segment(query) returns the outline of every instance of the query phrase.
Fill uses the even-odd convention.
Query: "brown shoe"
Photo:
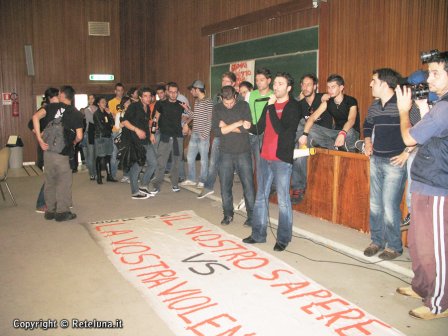
[[[409,315],[415,318],[423,320],[430,320],[435,319],[448,317],[448,310],[445,310],[444,312],[437,314],[432,313],[429,308],[425,306],[421,306],[421,307],[416,308],[409,311]]]
[[[386,248],[382,253],[378,255],[379,258],[385,260],[392,260],[402,255],[400,253],[388,248]]]
[[[396,292],[402,295],[422,300],[422,297],[417,294],[411,287],[400,287],[396,289]]]
[[[373,256],[379,252],[380,248],[379,246],[373,243],[371,243],[364,251],[364,255],[368,257],[372,257]]]

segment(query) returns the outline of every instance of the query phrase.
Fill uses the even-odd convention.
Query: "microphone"
[[[263,98],[259,98],[254,100],[254,102],[260,102],[269,101],[270,97],[265,97]]]

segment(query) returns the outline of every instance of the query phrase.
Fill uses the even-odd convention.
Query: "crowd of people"
[[[415,276],[411,287],[397,289],[400,294],[422,298],[425,305],[409,312],[415,317],[428,319],[448,316],[448,290],[446,273],[448,218],[445,198],[448,194],[448,72],[448,57],[443,53],[429,62],[428,86],[440,99],[430,105],[426,99],[412,99],[409,89],[400,87],[401,74],[390,68],[375,69],[370,84],[373,100],[363,124],[364,141],[360,143],[361,124],[357,99],[344,93],[345,82],[342,76],[335,74],[328,76],[326,93],[317,93],[318,78],[313,74],[305,74],[299,80],[299,97],[293,97],[294,79],[286,71],[272,75],[268,68],[256,69],[255,83],[241,82],[238,87],[235,73],[227,72],[221,76],[221,91],[212,98],[208,98],[205,84],[197,79],[187,88],[195,100],[192,106],[174,81],[154,89],[144,87],[130,89],[126,95],[122,83],[115,84],[115,98],[108,101],[103,97],[88,96],[89,105],[79,112],[73,107],[74,90],[70,87],[46,90],[47,105],[38,110],[33,117],[33,128],[44,157],[45,173],[44,196],[40,195],[37,207],[45,210],[45,219],[70,220],[77,216],[70,211],[72,171],[69,158],[75,153],[74,146],[80,142],[91,180],[103,184],[101,172],[105,167],[108,182],[117,182],[117,169],[123,169],[122,182],[129,182],[132,200],[142,200],[157,196],[161,189],[164,175],[169,170],[172,192],[180,192],[180,185],[200,188],[199,200],[213,193],[216,177],[219,176],[223,211],[222,226],[233,222],[234,206],[232,189],[235,175],[240,179],[244,195],[238,207],[246,209],[247,218],[244,224],[252,228],[252,234],[242,240],[248,244],[265,243],[267,237],[269,194],[277,192],[279,209],[275,251],[284,251],[292,239],[292,205],[303,201],[307,184],[307,157],[294,158],[294,149],[301,147],[318,147],[362,153],[370,157],[370,226],[371,242],[364,251],[364,256],[392,260],[403,253],[400,229],[401,217],[400,205],[408,179],[408,207],[413,212],[404,219],[408,224],[411,219],[409,246]],[[52,152],[44,140],[48,125],[56,118],[62,118],[66,147],[59,153]],[[200,157],[199,175],[195,170],[198,153]]]

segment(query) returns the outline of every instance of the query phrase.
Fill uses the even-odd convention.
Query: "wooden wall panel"
[[[386,67],[394,68],[402,74],[407,75],[416,70],[422,68],[419,58],[420,51],[432,49],[448,50],[448,0],[362,0],[330,0],[328,4],[328,22],[320,21],[321,25],[328,25],[327,53],[319,56],[327,58],[328,68],[319,70],[321,91],[325,89],[325,78],[331,73],[339,73],[346,79],[346,92],[358,99],[361,115],[361,123],[365,118],[368,107],[372,101],[371,91],[369,85],[373,70],[377,68]]]
[[[233,43],[240,41],[262,37],[269,35],[285,32],[318,25],[319,10],[315,9],[312,9],[284,16],[274,19],[260,22],[229,31],[218,34],[216,34],[215,44],[218,45]]]
[[[32,78],[27,76],[25,58],[24,45],[32,43],[32,26],[28,23],[32,22],[32,13],[28,10],[22,10],[30,5],[27,0],[17,0],[15,1],[0,1],[0,29],[1,33],[0,63],[0,92],[8,92],[15,91],[19,96],[19,117],[13,117],[11,106],[0,105],[0,148],[6,144],[7,140],[10,135],[21,135],[25,144],[25,156],[35,152],[35,143],[31,133],[28,129],[26,125],[33,110],[33,100],[31,95],[32,83]]]
[[[154,41],[156,34],[154,28],[154,18],[153,1],[143,0],[120,0],[120,62],[121,76],[120,80],[128,86],[133,85],[139,86],[143,84],[147,85],[154,83],[154,69],[158,65],[154,63],[154,54],[158,51],[154,47]]]
[[[120,35],[119,0],[85,0],[73,1],[67,0],[59,1],[56,7],[54,0],[34,0],[32,4],[33,20],[33,47],[35,51],[36,75],[34,81],[34,94],[41,94],[49,85],[58,87],[65,84],[70,84],[79,92],[103,92],[105,86],[109,92],[113,91],[113,84],[107,83],[94,83],[89,81],[89,74],[96,73],[114,74],[116,79],[120,81]],[[99,21],[110,22],[110,36],[88,36],[88,21]]]

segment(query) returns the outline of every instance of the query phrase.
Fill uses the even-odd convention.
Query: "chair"
[[[6,200],[5,195],[1,186],[2,183],[4,183],[12,199],[14,206],[18,206],[13,195],[6,180],[7,180],[7,176],[9,164],[10,152],[10,148],[6,147],[0,150],[0,191],[5,202]]]

